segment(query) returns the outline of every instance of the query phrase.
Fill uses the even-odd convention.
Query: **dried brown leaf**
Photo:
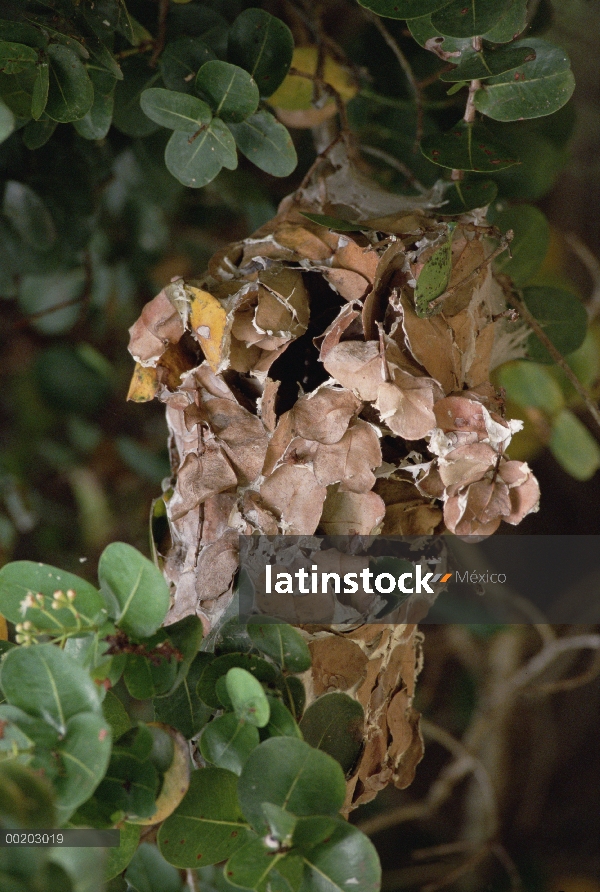
[[[292,535],[312,535],[318,526],[324,501],[327,494],[326,488],[318,483],[312,471],[304,466],[296,465],[281,465],[261,485],[260,494],[267,507],[279,520],[282,532]]]
[[[320,525],[324,535],[368,535],[376,531],[383,519],[385,512],[385,506],[382,499],[374,492],[362,493],[344,492],[332,487],[328,489]]]
[[[155,366],[168,345],[177,343],[184,333],[184,327],[179,313],[171,302],[164,289],[145,306],[139,318],[129,330],[130,338],[128,349],[135,360],[144,366]]]

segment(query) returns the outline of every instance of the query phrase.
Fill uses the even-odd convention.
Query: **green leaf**
[[[125,822],[120,827],[120,844],[116,847],[111,847],[107,849],[106,862],[104,872],[104,877],[106,881],[110,880],[122,873],[131,861],[137,850],[142,829],[142,826]]]
[[[262,742],[251,754],[243,768],[238,787],[239,800],[245,817],[258,832],[267,832],[268,826],[261,807],[264,802],[270,802],[286,809],[296,816],[306,816],[314,814],[334,815],[340,810],[345,797],[345,786],[344,775],[338,763],[328,755],[313,748],[303,741],[289,737],[275,737]]]
[[[204,729],[200,738],[200,752],[205,760],[220,768],[226,769],[239,775],[249,755],[259,744],[259,734],[257,728],[232,714],[228,713],[211,721]]]
[[[533,206],[520,204],[496,214],[489,215],[490,222],[494,223],[503,234],[513,229],[514,237],[510,245],[510,256],[506,251],[495,260],[495,269],[510,276],[517,287],[521,287],[531,280],[542,264],[550,246],[550,226],[544,214]]]
[[[52,136],[57,126],[57,122],[52,121],[47,115],[43,114],[38,121],[34,120],[29,121],[22,132],[24,145],[31,150],[35,150],[42,147]]]
[[[567,472],[577,480],[584,481],[591,479],[600,467],[600,446],[582,422],[569,409],[564,409],[554,418],[549,444],[549,448],[556,459]]]
[[[425,15],[436,11],[448,4],[449,0],[359,0],[360,5],[372,11],[380,16],[397,19],[411,19]]]
[[[302,739],[302,734],[289,709],[279,700],[268,695],[267,699],[270,707],[270,713],[269,722],[261,732],[261,736],[267,737],[286,736],[294,737]]]
[[[232,667],[241,667],[250,673],[260,682],[271,684],[277,680],[277,672],[271,664],[264,660],[251,654],[229,653],[216,658],[207,665],[201,677],[197,687],[197,692],[202,701],[214,709],[222,708],[222,704],[216,692],[216,683],[219,678],[226,675]]]
[[[20,283],[18,302],[25,314],[42,315],[31,320],[32,327],[44,334],[56,334],[63,333],[71,328],[81,313],[81,308],[76,299],[81,296],[86,284],[86,274],[83,266],[71,269],[42,274],[24,275]],[[75,350],[64,345],[56,345],[38,357],[38,369],[49,364],[49,357],[57,357],[61,352],[63,357],[70,351],[71,356],[75,355]],[[50,309],[66,302],[72,303],[51,313]],[[65,374],[64,366],[61,372],[64,380]],[[63,383],[62,387],[63,391],[68,390]],[[73,391],[72,380],[69,386]]]
[[[49,724],[44,720],[33,716],[19,708],[4,702],[0,707],[0,719],[9,723],[12,727],[8,734],[22,743],[25,749],[31,749],[31,746],[20,739],[18,731],[34,746],[51,750],[57,745],[59,738],[59,733],[55,726]]]
[[[449,131],[443,134],[426,136],[421,143],[421,152],[432,162],[446,168],[480,172],[494,172],[518,163],[511,150],[493,139],[485,127],[479,124],[470,124],[461,120]]]
[[[92,106],[94,98],[94,88],[84,65],[75,53],[67,47],[56,44],[50,44],[48,51],[50,63],[48,98],[46,108],[46,112],[50,118],[56,121],[65,123],[80,119],[89,111]]]
[[[150,88],[141,94],[140,105],[145,114],[152,120],[164,127],[178,131],[185,131],[188,136],[209,124],[213,115],[208,105],[198,98],[185,94],[162,88]]]
[[[177,668],[175,680],[167,695],[172,696],[178,686],[182,683],[199,651],[203,637],[203,628],[201,620],[196,615],[185,617],[181,620],[166,627],[165,631],[171,645],[178,651],[182,658],[177,660]]]
[[[290,677],[285,677],[283,691],[286,704],[292,714],[298,720],[303,713],[306,700],[306,692],[303,684],[301,680],[292,676]]]
[[[303,216],[312,221],[329,229],[333,229],[337,231],[361,231],[365,225],[358,222],[352,222],[328,215],[301,212]]]
[[[52,867],[60,868],[66,872],[73,885],[69,888],[68,892],[105,892],[102,874],[102,870],[104,863],[104,852],[101,848],[61,846],[52,848],[49,853]],[[56,892],[67,892],[64,881],[56,887]],[[43,886],[45,892],[53,892],[55,891]]]
[[[232,667],[226,674],[226,688],[232,704],[233,709],[237,718],[257,727],[263,727],[268,723],[270,714],[269,704],[261,683],[251,673],[240,667]]]
[[[47,61],[41,61],[37,67],[36,74],[33,86],[31,113],[34,120],[38,121],[46,108],[49,92],[49,65]]]
[[[362,749],[364,725],[364,711],[360,703],[344,693],[337,692],[322,695],[307,709],[299,726],[307,743],[329,754],[338,761],[346,775],[351,771]]]
[[[176,131],[171,135],[165,151],[165,162],[168,170],[184,185],[194,188],[200,188],[213,180],[224,167],[234,170],[237,166],[237,156],[233,137],[225,124],[219,119],[215,117],[208,126],[195,133]]]
[[[262,96],[266,97],[271,96],[284,80],[292,61],[294,42],[291,31],[284,22],[262,9],[252,8],[243,11],[235,20],[229,32],[228,41],[228,58],[235,64],[248,71],[254,79]]]
[[[535,118],[552,114],[568,102],[573,92],[575,84],[568,57],[562,49],[538,39],[527,39],[527,45],[535,50],[537,56],[534,60],[519,66],[516,71],[501,74],[486,81],[475,95],[474,100],[475,107],[482,113],[498,121],[513,121]],[[520,44],[512,44],[516,49]]]
[[[8,180],[5,185],[2,211],[21,238],[25,243],[42,251],[48,250],[56,240],[56,229],[51,214],[43,201],[30,186],[13,180]]]
[[[132,890],[136,892],[182,892],[183,884],[178,871],[171,865],[167,863],[155,846],[149,843],[142,843],[139,847],[126,872],[125,876]]]
[[[546,366],[526,361],[513,361],[502,366],[498,373],[499,383],[506,391],[507,396],[510,400],[523,407],[533,407],[553,415],[564,407],[564,397],[560,386]]]
[[[15,74],[19,72],[29,65],[36,64],[38,59],[38,53],[33,49],[23,44],[0,40],[0,71],[8,75]]]
[[[62,763],[62,772],[53,780],[57,798],[57,812],[61,822],[67,821],[74,811],[91,796],[105,774],[110,758],[112,741],[110,727],[102,716],[89,712],[80,712],[69,719],[66,724],[66,734],[61,740],[56,750]]]
[[[298,821],[296,817],[289,812],[271,803],[265,802],[262,806],[263,813],[267,821],[270,835],[274,838],[281,844],[289,847],[291,843],[293,834]]]
[[[165,820],[158,833],[158,847],[166,860],[180,868],[205,866],[225,860],[248,840],[250,832],[244,821],[239,805],[236,791],[238,778],[235,774],[224,769],[211,767],[192,772],[189,790],[176,810]]]
[[[102,591],[112,604],[113,615],[117,624],[124,632],[135,637],[149,637],[157,630],[163,621],[169,606],[170,598],[169,588],[159,569],[131,545],[117,542],[109,545],[100,556],[98,575]]]
[[[159,790],[159,772],[149,759],[138,756],[116,744],[104,778],[98,788],[96,796],[107,819],[116,812],[122,812],[132,818],[149,818],[156,810],[156,800]]]
[[[208,721],[212,713],[211,709],[202,702],[196,692],[198,682],[207,664],[212,658],[210,654],[199,653],[192,663],[188,672],[174,692],[167,697],[157,698],[154,703],[156,719],[175,728],[181,732],[186,739],[191,739],[203,728]]]
[[[195,88],[198,94],[206,98],[214,113],[224,121],[230,123],[238,123],[244,120],[256,111],[259,100],[259,91],[254,79],[243,69],[235,65],[217,60],[205,63],[198,72],[195,83]]]
[[[432,14],[432,24],[443,34],[450,36],[466,38],[481,35],[493,28],[506,13],[511,5],[511,0],[470,0],[469,4],[461,0],[452,0],[441,9]]]
[[[236,886],[261,892],[291,892],[291,886],[278,871],[277,867],[286,859],[286,853],[269,850],[261,839],[254,839],[249,841],[230,858],[225,868],[225,873],[229,881]],[[294,855],[288,856],[297,862],[300,879],[303,872],[303,865],[301,860]]]
[[[168,42],[160,58],[160,68],[163,80],[168,89],[184,93],[193,92],[196,74],[203,64],[216,58],[212,50],[199,37],[187,36]]]
[[[492,43],[508,43],[515,39],[525,28],[527,23],[527,0],[512,0],[510,5],[503,14],[490,31],[483,35],[484,39]]]
[[[309,851],[317,845],[323,842],[329,837],[337,827],[338,821],[336,817],[316,815],[307,817],[298,818],[295,825],[292,837],[292,843],[294,847],[304,852]]]
[[[523,300],[557,350],[563,355],[567,355],[580,347],[585,338],[587,327],[587,314],[580,300],[569,292],[561,289],[543,286],[529,286],[523,290]],[[528,356],[535,361],[553,363],[553,359],[537,337],[532,332],[527,343]]]
[[[247,632],[246,624],[242,623],[237,619],[231,619],[224,623],[219,629],[217,640],[215,644],[215,654],[220,655],[227,653],[245,653],[251,651],[253,647],[251,640]]]
[[[260,622],[250,622],[247,627],[247,631],[256,648],[274,660],[284,670],[295,673],[301,673],[309,669],[311,665],[310,652],[306,643],[299,632],[291,626],[284,623],[261,620]]]
[[[114,108],[114,94],[117,81],[112,74],[97,68],[88,68],[89,73],[94,89],[94,101],[92,107],[82,119],[73,123],[78,134],[83,138],[92,140],[103,139],[107,134],[111,126]]]
[[[0,817],[3,819],[7,817],[19,827],[26,829],[39,827],[50,828],[55,827],[54,793],[48,781],[26,766],[16,761],[0,762]],[[3,820],[3,826],[7,826]]]
[[[73,659],[52,644],[44,644],[25,648],[15,648],[5,655],[0,668],[0,682],[7,701],[30,714],[54,722],[57,727],[64,729],[68,720],[79,712],[101,712],[101,705],[94,685],[87,672]]]
[[[124,674],[124,681],[131,696],[139,700],[153,698],[159,693],[165,694],[174,682],[176,670],[174,665],[161,658],[156,664],[145,656],[138,654],[129,654]]]
[[[560,133],[565,131],[557,117],[572,110],[570,102],[558,112],[546,118],[540,118],[511,124],[490,122],[490,133],[497,134],[507,144],[511,146],[514,153],[521,163],[494,175],[494,179],[498,185],[500,197],[522,201],[537,201],[551,189],[564,166],[568,156],[568,151],[565,147],[565,143],[560,144]],[[557,129],[551,136],[542,132],[541,125],[550,122]]]
[[[0,19],[0,35],[2,39],[7,41],[25,44],[32,47],[45,48],[49,40],[42,30],[28,23],[17,21],[11,21]]]
[[[444,204],[435,212],[440,216],[453,216],[461,214],[473,209],[487,206],[495,199],[498,191],[497,185],[493,181],[477,179],[465,180],[453,182],[444,194]]]
[[[420,15],[420,17],[411,19],[407,22],[410,32],[419,45],[437,54],[448,61],[452,61],[457,57],[453,54],[460,54],[473,48],[470,38],[455,38],[440,34],[439,30],[432,24],[431,15]]]
[[[15,126],[15,122],[14,115],[10,108],[0,99],[0,143],[4,142],[9,137],[13,131]]]
[[[115,89],[113,123],[121,132],[133,137],[144,137],[153,133],[158,129],[158,125],[149,119],[140,106],[140,98],[143,91],[150,88],[162,86],[160,73],[148,67],[148,62],[147,58],[136,56],[125,60],[122,64],[123,80],[118,83]]]
[[[282,177],[288,176],[295,168],[297,163],[297,154],[290,134],[286,127],[282,124],[268,111],[262,109],[238,124],[230,124],[229,128],[241,153],[262,170],[273,176]]]
[[[316,847],[303,856],[308,869],[300,892],[346,892],[350,888],[355,888],[363,892],[379,892],[381,879],[381,868],[376,850],[368,838],[353,826],[340,819],[330,839]]]
[[[423,318],[430,314],[429,306],[430,302],[439,296],[445,291],[450,278],[452,266],[451,249],[453,233],[456,227],[456,223],[448,223],[448,238],[436,249],[432,255],[425,263],[419,274],[414,294],[416,311],[418,316]]]
[[[121,701],[113,692],[108,690],[102,704],[102,708],[103,714],[106,720],[111,727],[113,739],[118,740],[131,726],[131,720]]]
[[[510,71],[535,58],[535,50],[525,45],[512,45],[507,47],[501,47],[495,50],[486,49],[468,51],[463,54],[457,67],[449,72],[441,73],[440,79],[447,82],[468,81],[472,79],[484,80],[503,73]]]
[[[36,69],[33,65],[14,75],[6,75],[0,72],[0,96],[7,107],[18,117],[28,119],[31,114],[32,95],[36,76]]]

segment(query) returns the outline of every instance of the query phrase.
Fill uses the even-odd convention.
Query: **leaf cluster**
[[[244,625],[232,620],[224,625],[213,642],[203,641],[201,622],[193,616],[163,627],[170,591],[158,569],[131,546],[114,542],[101,554],[98,589],[75,575],[25,560],[0,569],[0,611],[14,626],[17,643],[3,642],[0,670],[0,774],[3,779],[0,822],[5,827],[61,826],[118,827],[121,831],[121,847],[110,851],[104,879],[114,888],[148,890],[182,889],[179,869],[203,869],[227,860],[223,883],[241,889],[318,890],[324,876],[335,889],[355,880],[366,890],[377,890],[380,872],[377,856],[369,840],[338,816],[346,795],[345,777],[361,751],[356,727],[362,723],[362,708],[345,694],[325,695],[304,713],[305,689],[298,675],[311,668],[310,652],[299,631],[266,618]],[[1,855],[0,877],[26,877],[8,856]],[[139,843],[143,825],[157,825],[157,848]],[[73,877],[55,868],[66,889],[76,888]],[[45,861],[38,869],[54,871],[53,861]]]

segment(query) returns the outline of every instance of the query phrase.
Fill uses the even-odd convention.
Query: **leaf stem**
[[[474,102],[475,95],[482,85],[480,79],[474,79],[470,81],[466,105],[463,117],[465,123],[470,124],[474,122],[476,110]],[[453,169],[451,175],[452,181],[457,181],[464,178],[464,170]],[[482,47],[482,42],[481,37],[474,37],[472,43],[473,49],[477,52],[481,51]]]

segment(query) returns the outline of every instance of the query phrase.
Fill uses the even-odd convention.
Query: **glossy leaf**
[[[241,623],[238,619],[232,619],[227,621],[219,628],[219,632],[215,644],[215,653],[218,655],[229,653],[246,653],[253,649],[253,644],[247,632],[247,627],[245,623]]]
[[[229,32],[228,41],[228,57],[230,61],[249,72],[255,81],[262,96],[271,96],[283,81],[291,64],[294,46],[293,34],[284,22],[262,9],[252,8],[243,11],[235,20]]]
[[[40,120],[30,120],[22,131],[24,145],[31,150],[35,150],[42,147],[52,136],[57,126],[57,122],[53,121],[46,115],[42,114]],[[0,117],[1,115],[1,106],[0,108]]]
[[[381,879],[381,869],[377,853],[371,841],[355,827],[340,819],[329,840],[319,845],[303,856],[307,870],[300,892],[346,892],[350,888],[355,888],[363,892],[379,892]]]
[[[530,407],[542,410],[550,415],[556,414],[564,405],[564,398],[561,388],[549,369],[545,366],[526,361],[515,361],[503,364],[498,371],[499,384],[506,390],[507,397],[516,404],[525,408]]]
[[[410,19],[432,13],[437,10],[448,4],[449,0],[359,0],[360,5],[370,10],[380,16],[398,19]]]
[[[5,565],[0,571],[0,613],[13,623],[29,621],[37,627],[59,630],[63,628],[71,629],[76,628],[76,621],[71,611],[66,608],[55,610],[49,609],[55,592],[73,590],[76,594],[73,606],[83,616],[93,620],[98,616],[105,606],[103,598],[96,588],[86,581],[75,575],[51,566],[31,561],[17,561]],[[43,595],[46,599],[44,606],[47,614],[36,608],[28,608],[22,611],[21,604],[30,593]]]
[[[515,234],[510,245],[510,254],[506,252],[498,257],[495,263],[496,270],[510,276],[517,287],[521,287],[531,280],[539,269],[547,254],[550,244],[550,226],[544,214],[533,206],[521,204],[507,209],[498,214],[491,215],[490,220],[504,233],[511,229]]]
[[[168,89],[184,93],[191,93],[194,88],[196,74],[205,62],[216,59],[214,52],[199,37],[187,36],[168,42],[160,58],[160,68],[163,80]]]
[[[260,621],[262,622],[250,622],[247,627],[248,634],[258,650],[270,657],[284,670],[295,673],[301,673],[310,668],[311,662],[310,652],[305,641],[299,632],[288,624],[276,622]]]
[[[141,93],[140,104],[142,109],[147,116],[156,123],[173,130],[184,131],[189,135],[210,123],[212,116],[211,110],[205,102],[193,96],[162,88],[151,88]]]
[[[176,672],[174,661],[168,661],[162,658],[156,662],[143,655],[129,654],[123,678],[129,692],[134,699],[143,700],[166,694],[174,683]]]
[[[187,674],[175,690],[169,696],[156,699],[154,706],[157,719],[179,730],[187,740],[194,736],[205,726],[211,715],[211,709],[201,701],[196,691],[197,684],[207,664],[212,658],[210,654],[199,653],[193,661]]]
[[[191,770],[190,763],[190,753],[188,743],[181,734],[171,727],[157,723],[151,723],[150,729],[154,737],[154,743],[150,758],[152,762],[163,776],[159,794],[156,800],[156,809],[149,818],[136,818],[135,822],[144,825],[162,822],[175,810],[182,800],[189,787]]]
[[[476,179],[470,180],[465,179],[452,184],[444,194],[444,204],[435,212],[440,216],[453,216],[461,214],[473,209],[488,206],[496,197],[499,188],[493,181]]]
[[[552,114],[565,105],[572,95],[575,84],[568,57],[562,49],[538,39],[529,39],[525,42],[535,50],[537,56],[534,60],[519,66],[516,70],[493,77],[484,82],[480,90],[475,94],[474,103],[478,110],[489,117],[499,121],[514,121],[539,117]],[[516,49],[520,44],[513,44]]]
[[[104,876],[107,882],[122,873],[131,861],[137,850],[142,829],[140,825],[132,824],[128,822],[124,822],[120,827],[120,842],[119,846],[107,848]]]
[[[286,853],[269,850],[261,839],[254,839],[249,841],[230,858],[225,868],[225,873],[229,881],[236,886],[241,886],[246,889],[251,889],[257,892],[291,892],[292,887],[277,869],[286,860],[294,860],[297,866],[298,880],[302,877],[304,866],[301,860],[294,855],[286,857]]]
[[[334,757],[340,764],[346,775],[351,771],[363,747],[364,717],[364,710],[358,702],[346,694],[339,692],[322,695],[307,709],[301,721],[300,728],[307,743]]]
[[[36,64],[38,59],[38,53],[33,49],[26,45],[8,41],[0,40],[0,70],[8,75],[17,73],[29,65]]]
[[[20,763],[12,760],[0,763],[0,815],[3,819],[7,817],[19,827],[26,829],[40,827],[51,828],[55,826],[54,794],[50,784],[31,769]]]
[[[116,542],[108,546],[101,555],[98,570],[98,575],[102,591],[111,604],[112,614],[117,624],[124,632],[135,637],[148,637],[156,631],[163,621],[169,606],[170,596],[169,589],[159,569],[133,547],[124,543]]]
[[[187,674],[192,663],[198,654],[203,638],[203,628],[201,620],[196,615],[185,617],[181,620],[168,626],[164,630],[172,647],[176,649],[181,657],[176,662],[176,678],[167,695],[171,696]]]
[[[90,797],[101,781],[106,771],[110,758],[112,741],[110,727],[102,716],[89,712],[80,712],[69,719],[66,724],[66,734],[56,749],[62,764],[62,772],[53,780],[57,798],[57,812],[61,822],[67,821],[76,808]]]
[[[5,183],[2,211],[24,242],[33,247],[43,251],[48,250],[56,240],[56,229],[51,215],[46,205],[35,191],[25,184],[10,179]]]
[[[450,36],[466,38],[482,35],[495,26],[510,7],[512,0],[470,0],[469,4],[461,0],[452,0],[441,9],[432,14],[432,23],[441,33]]]
[[[292,843],[294,847],[304,852],[308,851],[328,839],[336,828],[338,821],[337,817],[318,815],[313,816],[297,818],[292,836]]]
[[[447,82],[467,81],[473,79],[485,80],[494,76],[510,71],[535,58],[535,50],[529,46],[520,44],[500,48],[496,50],[471,50],[462,54],[458,66],[452,70],[441,74],[440,79]]]
[[[30,714],[47,720],[51,719],[59,728],[65,728],[68,720],[79,712],[91,712],[100,713],[101,707],[94,685],[87,672],[73,659],[52,644],[44,644],[26,648],[15,648],[5,655],[0,668],[0,683],[7,701]]]
[[[243,68],[218,60],[206,62],[197,73],[195,84],[196,92],[208,102],[216,116],[229,123],[238,123],[244,120],[256,111],[259,99],[259,91],[254,79]]]
[[[282,124],[268,111],[261,109],[239,124],[230,124],[229,128],[241,153],[262,170],[273,176],[282,177],[287,176],[295,169],[297,162],[297,154],[290,134],[286,127]]]
[[[45,110],[49,117],[58,122],[70,122],[82,118],[91,109],[94,98],[94,88],[84,65],[75,53],[67,47],[56,44],[50,44],[48,51],[50,63],[48,99]]]
[[[162,854],[170,863],[182,868],[204,866],[220,862],[229,857],[248,840],[250,832],[244,821],[237,799],[237,775],[222,768],[211,767],[192,772],[190,787],[185,797],[173,814],[166,819],[158,832],[158,845]]]
[[[567,472],[576,479],[582,481],[589,480],[600,467],[600,447],[595,439],[581,420],[568,409],[563,409],[553,420],[549,444],[549,448],[556,459]]]
[[[118,740],[131,726],[131,720],[122,702],[113,692],[108,690],[102,704],[102,708],[103,714],[106,720],[111,727],[113,739]]]
[[[527,307],[542,327],[550,340],[562,355],[567,355],[580,347],[585,338],[587,327],[587,314],[580,300],[571,293],[561,289],[543,286],[531,286],[523,289],[523,299]],[[532,332],[527,343],[527,351],[530,358],[539,362],[553,362],[552,356]]]
[[[177,870],[171,865],[167,863],[155,846],[149,843],[142,843],[137,850],[125,874],[130,889],[136,892],[183,892],[183,883]]]
[[[136,56],[126,59],[122,64],[123,80],[118,83],[115,90],[113,122],[118,129],[127,135],[134,137],[144,137],[153,133],[158,129],[158,125],[147,117],[140,107],[140,98],[143,91],[155,87],[160,87],[162,83],[160,73],[148,67],[147,58]]]
[[[512,0],[510,5],[503,14],[490,31],[483,35],[484,39],[492,43],[507,43],[513,40],[525,29],[527,22],[527,0]]]
[[[103,139],[107,134],[111,126],[114,108],[114,93],[117,82],[112,74],[98,68],[88,68],[89,73],[94,89],[94,101],[90,110],[82,119],[74,122],[75,129],[82,138],[93,140]]]
[[[21,21],[15,21],[0,19],[0,38],[9,42],[22,43],[32,47],[44,48],[48,44],[48,39],[42,30],[31,24]]]
[[[432,162],[446,168],[488,173],[497,171],[518,163],[511,150],[493,139],[483,125],[466,123],[460,120],[451,130],[443,134],[424,137],[421,143],[421,151]]]
[[[41,117],[46,107],[49,91],[49,65],[47,61],[42,61],[37,65],[36,74],[33,86],[31,113],[33,118],[37,120]]]
[[[0,143],[4,142],[11,134],[14,131],[15,121],[14,115],[10,108],[0,99]]]
[[[97,797],[105,814],[109,818],[113,813],[121,811],[131,818],[142,818],[151,817],[156,811],[156,799],[159,788],[159,774],[156,768],[148,758],[141,758],[117,744],[112,754],[106,774],[97,791]]]
[[[291,844],[293,833],[299,819],[284,809],[271,803],[265,802],[262,806],[263,813],[267,821],[269,829],[269,834],[275,838],[279,843],[289,847]]]
[[[225,677],[226,688],[234,711],[237,718],[257,727],[263,727],[268,723],[270,714],[269,704],[261,684],[251,673],[240,667],[232,667]]]
[[[304,710],[306,699],[306,692],[303,684],[301,680],[292,676],[284,678],[284,685],[283,692],[286,705],[298,721]]]
[[[0,71],[0,97],[15,115],[27,119],[31,114],[32,95],[36,76],[36,67],[30,66],[14,75],[6,75]]]
[[[216,683],[219,678],[226,675],[232,667],[241,667],[254,676],[259,682],[272,683],[277,679],[277,673],[274,667],[266,661],[256,656],[248,654],[229,653],[216,658],[204,670],[197,687],[198,694],[203,702],[214,709],[218,709],[223,706],[216,692]]]
[[[213,720],[205,727],[200,739],[200,751],[204,759],[217,767],[229,770],[239,775],[249,755],[259,744],[259,736],[257,728],[241,719],[232,713],[228,713]]]
[[[413,37],[419,45],[435,53],[450,62],[456,62],[457,55],[470,50],[473,42],[468,38],[456,38],[441,34],[432,22],[431,15],[420,15],[419,17],[411,19],[406,23]]]
[[[343,773],[338,763],[328,755],[311,747],[303,741],[289,737],[276,737],[264,741],[251,754],[242,771],[238,787],[239,800],[245,817],[258,832],[265,832],[268,827],[262,808],[262,802],[270,802],[286,809],[296,816],[304,816],[314,814],[336,814],[342,806],[345,796],[345,783]]]
[[[218,118],[214,118],[208,126],[196,133],[175,131],[170,138],[165,151],[165,162],[168,170],[184,185],[194,188],[200,188],[213,180],[224,167],[231,169],[237,168],[237,156],[233,137],[226,125]]]
[[[419,274],[414,294],[417,315],[423,318],[430,314],[429,304],[444,292],[449,282],[452,267],[451,250],[453,233],[456,226],[456,223],[448,223],[448,236],[444,241],[425,262]]]
[[[303,739],[300,729],[290,711],[281,701],[273,697],[269,696],[267,697],[270,708],[270,715],[268,724],[261,731],[261,739],[268,737],[287,736]]]

